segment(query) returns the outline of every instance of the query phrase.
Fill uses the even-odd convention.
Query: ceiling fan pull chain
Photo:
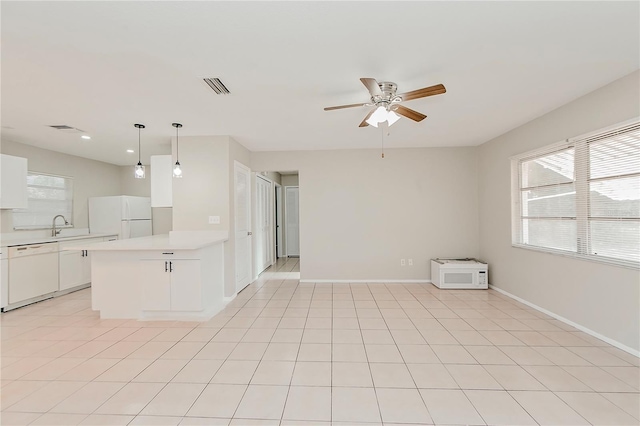
[[[380,125],[381,133],[382,148],[381,151],[381,158],[384,159],[384,132],[385,132],[384,128],[385,126],[383,122],[381,126]]]

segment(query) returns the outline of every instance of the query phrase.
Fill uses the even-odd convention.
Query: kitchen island
[[[209,319],[224,307],[224,243],[228,238],[228,232],[185,231],[147,237],[120,240],[83,246],[79,244],[69,249],[89,250],[91,255],[92,309],[100,311],[100,318],[181,320],[192,321]]]

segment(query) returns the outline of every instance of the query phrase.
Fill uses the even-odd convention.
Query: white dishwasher
[[[13,247],[9,248],[9,305],[31,300],[54,292],[58,290],[58,243],[45,243]]]

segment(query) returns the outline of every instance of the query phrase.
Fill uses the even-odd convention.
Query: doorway
[[[290,268],[297,270],[300,256],[299,205],[299,177],[297,171],[280,171],[276,172],[256,172],[254,184],[253,211],[254,234],[253,255],[254,279],[271,266],[271,270],[278,270],[286,264],[285,269]]]

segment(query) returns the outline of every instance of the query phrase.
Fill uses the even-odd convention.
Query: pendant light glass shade
[[[182,124],[178,123],[172,123],[172,126],[176,128],[176,162],[173,168],[173,177],[176,178],[182,178],[182,173],[181,166],[179,160],[179,130],[182,126]]]
[[[142,162],[137,162],[139,163],[135,166],[134,175],[135,178],[145,178],[145,166],[140,163]]]
[[[134,177],[138,179],[142,179],[145,178],[145,167],[141,162],[141,155],[140,151],[141,145],[141,129],[145,129],[145,125],[141,124],[134,124],[134,126],[138,129],[139,133],[139,147],[138,151],[139,155],[139,160],[134,170]]]

